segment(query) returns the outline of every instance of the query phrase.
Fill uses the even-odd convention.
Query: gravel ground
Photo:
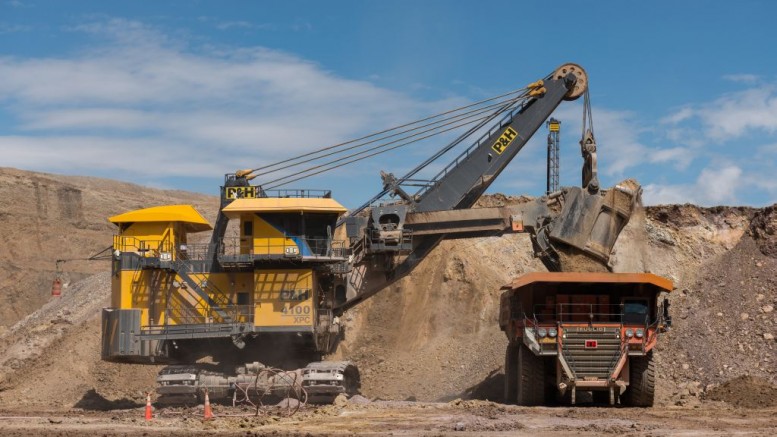
[[[33,416],[20,416],[16,413],[0,414],[0,434],[7,436],[53,435],[64,436],[99,435],[103,436],[142,435],[164,436],[181,435],[334,435],[357,434],[390,435],[436,435],[543,436],[590,436],[607,435],[664,436],[697,435],[713,436],[744,435],[768,436],[777,434],[777,410],[773,408],[757,410],[731,408],[722,404],[709,404],[697,409],[677,408],[633,409],[621,408],[529,408],[509,406],[489,402],[455,400],[449,403],[375,402],[365,405],[346,404],[340,407],[307,408],[290,417],[274,415],[272,411],[263,411],[259,417],[246,410],[240,412],[230,408],[215,407],[216,419],[204,422],[201,409],[156,410],[154,419],[148,422],[143,419],[143,409],[115,411],[109,413],[79,412],[43,414],[37,413]]]

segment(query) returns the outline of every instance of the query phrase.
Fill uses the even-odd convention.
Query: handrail
[[[623,320],[625,315],[622,305],[614,303],[606,304],[576,303],[557,303],[550,310],[548,305],[544,304],[533,304],[533,318],[539,320],[546,320],[550,322],[580,323],[585,322],[619,323],[622,327],[626,324],[633,325],[638,323],[627,323]],[[656,326],[660,323],[660,317],[655,320],[651,323],[649,320],[649,315],[645,315],[645,329]],[[576,308],[584,308],[584,310],[572,311]],[[613,310],[618,307],[618,311]]]
[[[298,257],[329,258],[342,258],[347,257],[348,253],[344,240],[335,240],[328,238],[311,238],[304,235],[285,235],[276,237],[261,237],[245,238],[231,237],[221,239],[218,254],[227,257],[248,255],[252,257],[273,256],[281,256],[293,258]]]
[[[159,257],[161,253],[172,253],[174,250],[174,245],[167,239],[141,239],[133,236],[113,235],[113,248],[122,252],[136,252],[145,256],[152,256]]]
[[[644,334],[642,340],[642,346],[644,351],[645,346],[650,342],[650,338],[647,336],[651,335],[651,329],[649,328],[654,328],[652,333],[652,337],[653,336],[657,338],[660,333],[658,327],[663,318],[661,314],[657,316],[654,322],[650,323],[649,316],[646,315]]]
[[[208,281],[205,287],[200,286],[207,295],[216,303],[219,308],[223,305],[229,303],[229,296],[226,294],[210,281]],[[180,274],[182,269],[186,269],[185,274],[195,274],[199,273],[194,271],[192,263],[181,256],[180,252],[176,251],[176,259],[172,261],[177,268],[176,271]],[[207,293],[207,289],[215,290],[215,293],[209,294]],[[214,308],[210,309],[214,311]]]
[[[507,121],[515,117],[516,112],[521,111],[525,106],[525,102],[519,106],[511,110],[476,141],[461,153],[452,161],[433,177],[429,179],[429,183],[418,190],[415,195],[417,198],[421,196],[430,189],[440,182],[441,178],[447,174],[451,170],[456,167],[467,157],[485,141],[493,135],[496,130],[502,129]]]
[[[186,244],[181,246],[177,252],[178,256],[182,259],[190,261],[208,261],[208,254],[211,253],[210,248],[214,246],[213,244],[209,243],[202,243],[190,244]]]
[[[570,353],[568,342],[563,340],[562,334],[565,330],[563,322],[559,321],[558,324],[559,334],[558,334],[560,338],[559,342],[561,346],[561,354],[568,364],[568,368],[572,375],[568,375],[574,380],[578,379],[577,378],[577,366],[576,361],[574,358],[574,354]]]
[[[268,190],[262,190],[263,196],[261,197],[276,198],[331,198],[332,194],[331,190],[315,189],[270,189]]]
[[[544,319],[549,319],[560,322],[587,322],[591,323],[596,322],[622,323],[623,311],[613,311],[613,307],[618,306],[614,304],[567,303],[566,303],[557,303],[552,309],[548,310],[548,306],[544,304],[534,304],[534,314],[535,318]],[[574,310],[581,307],[588,309],[584,311]]]
[[[619,348],[619,353],[613,356],[608,369],[608,373],[610,377],[611,377],[620,360],[623,355],[627,353],[628,347],[628,341],[622,341]]]
[[[220,323],[239,324],[247,323],[254,324],[254,305],[228,305],[220,308],[229,316],[228,321],[221,318],[220,316],[214,317],[212,312],[207,312],[208,307],[203,307],[188,309],[182,307],[165,309],[165,323],[157,325],[148,325],[143,327],[163,327]],[[201,313],[196,309],[202,309],[206,313]],[[169,323],[172,321],[176,323]]]
[[[169,262],[174,271],[186,281],[192,281],[191,286],[195,286],[201,291],[197,291],[195,310],[200,309],[211,319],[215,317],[227,322],[228,316],[222,308],[231,306],[229,296],[221,290],[212,282],[208,281],[206,286],[196,282],[192,275],[204,273],[194,270],[193,260],[188,245],[182,245],[180,250],[168,239],[143,239],[131,236],[114,235],[114,249],[123,252],[135,252],[145,258],[160,258],[160,261]],[[166,253],[170,255],[168,260],[162,255]],[[167,315],[170,310],[169,306],[165,311]],[[204,252],[200,260],[204,260]],[[181,308],[178,313],[184,312]],[[137,268],[140,269],[140,263]]]

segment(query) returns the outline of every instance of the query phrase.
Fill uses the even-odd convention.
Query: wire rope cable
[[[504,100],[466,112],[425,124],[368,141],[362,143],[358,143],[316,156],[313,156],[306,159],[301,159],[312,155],[312,153],[287,160],[287,162],[293,159],[298,161],[287,165],[262,172],[261,176],[267,175],[332,156],[377,143],[380,144],[376,148],[382,147],[435,130],[462,120],[470,119],[486,113],[495,108],[508,103],[513,103],[523,98],[523,96],[519,96],[511,99]],[[386,143],[380,142],[409,133],[416,131],[414,134],[402,137],[397,140]],[[338,158],[344,160],[352,156]],[[323,149],[313,153],[319,153],[324,151]]]
[[[293,174],[265,182],[266,189],[274,189],[280,186],[316,175],[393,150],[397,149],[448,131],[479,122],[475,129],[471,129],[452,143],[442,149],[402,179],[410,178],[421,169],[461,142],[465,138],[481,127],[486,123],[515,106],[520,100],[514,99],[490,114],[460,123],[456,123],[452,126],[405,142],[401,142],[391,147],[386,147],[399,141],[399,140],[377,146],[324,163],[310,167]],[[421,134],[420,133],[410,136],[411,138]]]
[[[265,170],[323,152],[339,148],[346,145],[352,144],[387,133],[408,127],[444,116],[453,114],[463,110],[479,106],[485,103],[493,101],[517,94],[525,96],[527,92],[527,88],[521,88],[476,102],[446,111],[414,121],[397,126],[347,141],[306,153],[252,169],[251,172]]]

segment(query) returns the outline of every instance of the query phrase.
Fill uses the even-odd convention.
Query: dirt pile
[[[48,301],[57,259],[84,258],[107,247],[116,229],[105,218],[128,210],[166,204],[185,203],[194,204],[209,221],[215,218],[217,203],[215,197],[188,192],[159,190],[111,180],[87,177],[65,176],[24,171],[8,168],[0,168],[0,270],[0,295],[5,296],[4,305],[0,306],[0,333]],[[97,272],[106,271],[107,263],[74,261],[65,264],[65,284],[75,282]]]
[[[479,392],[483,398],[495,399],[501,395],[501,384],[494,390],[484,382],[502,366],[505,338],[499,329],[496,317],[499,305],[500,287],[510,279],[526,272],[543,269],[541,262],[532,258],[530,242],[526,236],[514,235],[509,237],[446,241],[424,260],[414,273],[345,316],[349,324],[345,342],[336,356],[354,361],[360,366],[365,396],[387,399],[448,400],[461,396],[464,391]]]
[[[768,381],[761,378],[749,376],[741,376],[728,381],[719,386],[712,388],[707,394],[706,399],[717,401],[722,401],[735,406],[748,409],[767,408],[777,406],[777,388]]]
[[[758,226],[753,218],[766,210],[757,211],[728,209],[701,210],[708,226],[701,226],[683,214],[685,225],[695,229],[700,242],[719,242],[725,250],[709,259],[704,260],[713,244],[700,244],[695,251],[685,251],[700,258],[691,257],[676,291],[671,297],[674,327],[659,346],[659,393],[665,402],[678,405],[692,405],[717,385],[744,376],[755,376],[773,383],[777,382],[777,344],[774,340],[777,328],[777,318],[774,311],[777,301],[777,259],[764,256],[750,230]],[[678,235],[670,225],[668,229],[672,238],[682,237],[688,245],[690,231]],[[657,217],[664,218],[662,209]]]
[[[668,344],[672,353],[684,362],[678,374],[682,380],[694,377],[706,383],[717,383],[743,375],[754,375],[774,381],[777,376],[777,345],[773,339],[777,331],[777,315],[774,311],[777,297],[777,259],[765,257],[759,251],[756,244],[749,236],[745,236],[736,247],[711,263],[702,267],[696,280],[678,293],[674,310],[676,323]]]
[[[102,362],[100,358],[100,310],[108,305],[110,296],[110,273],[104,272],[78,282],[64,291],[61,298],[53,299],[9,329],[0,339],[0,404],[9,406],[22,407],[31,406],[46,410],[75,407],[93,410],[134,407],[142,405],[146,391],[153,389],[154,376],[162,366],[135,366]]]
[[[756,241],[762,253],[768,256],[777,257],[777,206],[771,206],[757,212],[753,217],[750,228],[750,233]]]
[[[0,350],[4,351],[0,359],[0,385],[7,383],[5,376],[17,370],[23,369],[29,366],[64,336],[71,327],[80,325],[95,316],[101,308],[108,305],[110,294],[110,276],[107,271],[78,282],[66,289],[61,297],[52,299],[40,308],[17,323],[0,336]]]

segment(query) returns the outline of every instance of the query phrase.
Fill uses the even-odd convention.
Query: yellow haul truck
[[[594,402],[614,404],[620,399],[622,405],[650,407],[654,402],[655,364],[653,352],[660,334],[670,327],[669,304],[664,295],[673,289],[671,281],[653,274],[641,273],[598,273],[552,272],[526,274],[503,288],[500,305],[500,326],[509,339],[505,361],[505,397],[508,402],[524,405],[540,405],[556,399],[575,404],[578,391],[591,392]]]

